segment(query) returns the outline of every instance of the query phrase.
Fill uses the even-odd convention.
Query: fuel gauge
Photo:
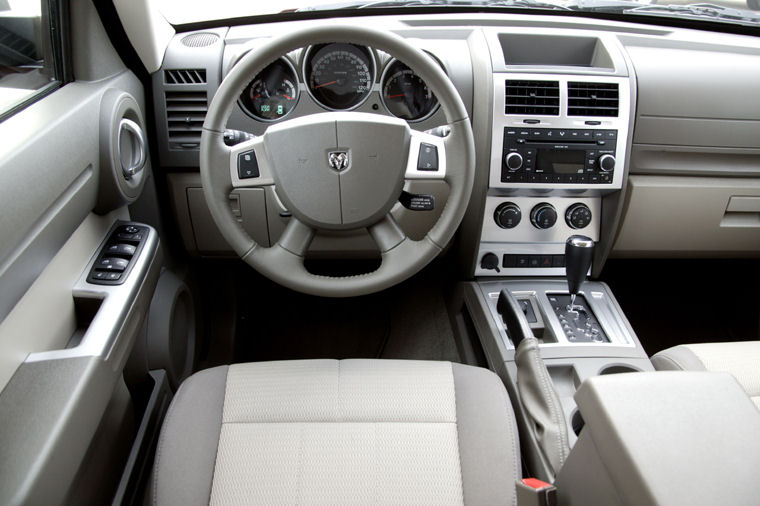
[[[290,63],[281,58],[271,64],[258,74],[255,78],[245,89],[241,95],[240,100],[241,105],[248,114],[261,121],[275,121],[284,117],[294,109],[298,99],[298,83],[295,71]]]

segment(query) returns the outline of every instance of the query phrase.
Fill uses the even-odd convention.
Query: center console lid
[[[676,505],[756,504],[760,493],[757,471],[760,467],[760,413],[733,377],[725,373],[689,372],[655,372],[592,377],[586,380],[576,393],[575,400],[586,423],[556,481],[561,505],[609,504],[629,505],[640,504]]]

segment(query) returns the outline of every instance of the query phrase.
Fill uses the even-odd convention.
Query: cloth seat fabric
[[[515,485],[520,476],[519,447],[514,415],[501,379],[486,369],[443,362],[377,360],[305,360],[239,364],[200,371],[183,383],[169,408],[159,440],[154,467],[152,498],[154,504],[371,505],[400,504],[431,505],[465,505],[516,504]]]
[[[708,343],[681,345],[673,347],[656,354],[650,359],[657,370],[681,370],[727,372],[733,375],[759,409],[760,407],[760,341],[744,341],[740,342]]]

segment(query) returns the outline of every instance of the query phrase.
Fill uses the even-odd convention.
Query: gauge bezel
[[[386,112],[390,115],[411,123],[418,123],[426,120],[433,116],[437,112],[440,107],[440,101],[436,98],[436,103],[429,113],[417,119],[407,119],[401,118],[392,113],[390,109],[386,103],[384,90],[385,86],[385,81],[388,72],[392,65],[398,62],[411,70],[419,77],[419,75],[405,63],[394,57],[391,57],[385,64],[379,83],[379,93],[381,102]],[[439,65],[443,71],[447,74],[445,69],[439,60],[427,51],[424,52]]]
[[[306,48],[303,54],[303,59],[301,65],[302,79],[306,92],[317,105],[328,111],[352,111],[362,106],[369,98],[376,89],[378,70],[378,60],[373,48],[359,44],[346,43],[340,42],[334,42],[330,43],[311,45]],[[371,84],[369,90],[359,102],[350,108],[338,109],[329,107],[314,96],[310,87],[309,81],[307,77],[306,66],[311,58],[314,47],[319,46],[326,46],[334,44],[346,44],[351,45],[357,48],[362,48],[366,50],[369,56],[372,67],[371,72]]]
[[[287,56],[282,56],[269,63],[267,67],[279,60],[285,62],[292,72],[296,93],[295,102],[290,110],[285,114],[279,118],[273,119],[262,118],[256,115],[246,107],[241,98],[238,97],[237,103],[245,114],[259,122],[266,123],[273,123],[278,122],[284,119],[294,112],[299,103],[301,94],[299,76],[296,67]],[[251,85],[256,79],[266,68],[264,68],[248,83],[241,94],[241,95],[248,90]]]

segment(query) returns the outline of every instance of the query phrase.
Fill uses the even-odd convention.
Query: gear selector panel
[[[568,295],[554,294],[549,294],[548,299],[558,319],[568,341],[580,343],[585,342],[605,343],[610,341],[605,334],[599,322],[593,313],[586,300],[582,295],[577,295],[571,308],[571,297]]]

